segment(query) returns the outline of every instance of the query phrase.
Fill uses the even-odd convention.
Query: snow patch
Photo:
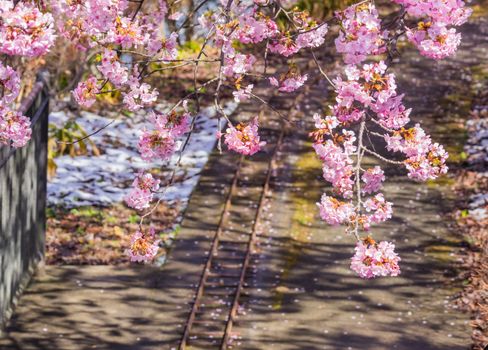
[[[89,138],[104,152],[99,156],[90,155],[73,157],[66,155],[55,158],[57,169],[56,176],[48,182],[48,206],[61,205],[69,208],[87,205],[97,205],[106,206],[123,201],[123,198],[127,193],[136,173],[140,170],[157,168],[161,170],[162,183],[168,179],[178,160],[180,152],[176,152],[170,161],[149,163],[141,159],[136,147],[142,129],[150,125],[143,115],[137,115],[133,117],[125,117],[115,120],[83,111],[82,116],[75,121],[89,134],[94,132],[112,122],[112,124]],[[176,173],[178,181],[166,189],[162,195],[164,201],[171,202],[180,201],[184,207],[199,179],[200,173],[216,143],[216,134],[218,123],[214,107],[210,107],[202,110],[196,117],[194,130],[181,158],[180,166]],[[70,119],[65,112],[53,112],[49,118],[49,122],[59,127],[65,124]],[[225,112],[230,115],[238,105],[230,101],[225,107]],[[180,147],[187,135],[183,136],[179,143]]]

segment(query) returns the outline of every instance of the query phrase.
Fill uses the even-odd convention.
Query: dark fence
[[[19,110],[31,119],[32,137],[28,144],[22,148],[16,149],[5,146],[0,146],[0,330],[10,315],[17,297],[28,282],[36,266],[42,259],[44,254],[47,168],[47,152],[49,99],[43,84],[39,82],[34,87],[32,92],[23,102]]]

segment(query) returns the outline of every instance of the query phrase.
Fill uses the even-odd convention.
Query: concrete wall
[[[37,83],[31,94],[26,99],[20,109],[26,116],[31,117],[32,127],[32,138],[26,146],[17,150],[4,146],[0,146],[0,330],[10,315],[16,298],[27,284],[36,266],[42,259],[44,254],[47,159],[48,100],[41,83]]]

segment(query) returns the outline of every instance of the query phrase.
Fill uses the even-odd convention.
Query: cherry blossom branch
[[[366,123],[363,119],[360,124],[358,138],[358,143],[356,155],[357,159],[356,164],[356,182],[357,202],[355,220],[355,225],[353,233],[354,233],[355,237],[358,242],[360,241],[359,232],[358,234],[359,228],[359,220],[361,213],[362,200],[361,199],[361,179],[360,174],[361,170],[361,164],[363,153],[363,136],[365,129]]]
[[[68,145],[72,145],[83,141],[90,138],[90,137],[95,135],[97,134],[111,125],[117,120],[114,119],[108,123],[95,131],[85,136],[74,141],[69,142],[65,141],[60,141],[58,140],[54,141],[58,144]]]
[[[204,0],[199,4],[188,14],[186,19],[185,20],[176,30],[177,32],[183,28],[185,28],[186,24],[192,19],[194,14],[198,12],[199,9],[209,1],[210,0]]]
[[[396,161],[388,159],[373,151],[363,146],[360,147],[367,153],[383,161],[391,164],[400,165],[404,165],[404,162],[400,161]]]
[[[270,108],[273,111],[282,119],[291,124],[295,123],[292,121],[284,115],[281,112],[268,102],[253,93],[250,93],[250,96],[261,102],[263,104]]]
[[[334,88],[335,88],[335,84],[333,82],[325,72],[322,68],[317,58],[313,49],[311,48],[310,47],[310,51],[312,54],[313,59],[319,71],[326,79],[330,85]]]

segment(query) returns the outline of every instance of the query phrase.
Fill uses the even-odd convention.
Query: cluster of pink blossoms
[[[146,83],[142,83],[134,76],[137,74],[137,70],[135,70],[135,74],[129,79],[128,83],[131,88],[128,92],[123,93],[123,101],[127,109],[131,111],[137,111],[144,107],[153,104],[157,99],[159,92],[155,89],[151,90],[151,86]]]
[[[325,130],[320,128],[314,136],[315,142],[313,146],[318,156],[323,163],[323,176],[325,180],[331,183],[334,189],[335,193],[345,198],[351,198],[353,195],[353,182],[352,178],[353,172],[353,161],[351,157],[356,150],[355,142],[356,138],[355,133],[350,130],[337,131],[329,127]],[[334,116],[327,118],[336,124],[337,120]],[[330,139],[325,140],[323,136],[329,133]],[[322,140],[316,138],[320,132]]]
[[[402,128],[392,133],[392,135],[386,134],[385,139],[389,150],[403,153],[408,157],[405,161],[409,177],[416,180],[423,181],[436,178],[440,175],[447,173],[448,169],[446,163],[449,154],[444,150],[443,146],[436,143],[432,143],[431,139],[420,126],[418,123],[413,127],[408,129]]]
[[[320,47],[324,42],[329,27],[324,23],[319,25],[312,19],[306,11],[291,10],[293,27],[296,33],[292,34],[288,30],[280,31],[275,21],[268,16],[262,13],[259,6],[233,2],[229,14],[229,20],[223,23],[223,17],[216,13],[210,15],[206,13],[199,18],[199,23],[205,28],[209,30],[215,29],[214,41],[216,46],[221,48],[224,58],[224,65],[222,71],[225,76],[238,80],[242,80],[254,66],[256,59],[252,54],[246,54],[238,51],[233,43],[248,44],[256,44],[266,41],[269,52],[288,57],[296,53],[302,49]],[[270,83],[282,92],[291,92],[301,87],[307,79],[306,75],[302,76],[293,68],[288,73],[279,77],[269,77]],[[239,101],[247,99],[250,95],[250,91],[239,89],[233,93]]]
[[[98,85],[98,79],[93,76],[84,81],[79,83],[73,92],[73,96],[79,105],[87,108],[91,107],[96,101],[96,96],[100,91]]]
[[[86,50],[95,46],[103,48],[98,69],[101,75],[98,79],[105,80],[104,86],[108,81],[122,91],[123,101],[126,108],[132,112],[152,105],[158,97],[158,92],[148,84],[141,81],[142,76],[137,65],[132,67],[131,61],[125,62],[114,46],[129,50],[146,49],[148,54],[163,63],[176,59],[178,53],[176,41],[177,33],[172,33],[167,37],[161,35],[162,20],[167,15],[167,7],[164,1],[159,1],[157,10],[150,14],[141,14],[133,18],[126,13],[129,7],[128,0],[100,0],[74,1],[52,0],[51,6],[56,17],[56,22],[60,34],[74,43],[81,49]],[[76,101],[83,107],[90,107],[95,94],[104,93],[90,87],[93,83],[85,81],[80,84],[74,93]]]
[[[130,192],[125,198],[126,203],[130,207],[138,210],[142,210],[149,207],[149,203],[153,200],[154,193],[159,189],[160,180],[154,178],[150,173],[146,173],[140,172],[134,180],[132,185],[133,187]]]
[[[41,13],[34,3],[26,2],[20,2],[15,5],[12,1],[1,1],[0,6],[0,53],[10,56],[36,57],[45,54],[53,44],[55,39],[52,14],[47,13]],[[21,80],[17,71],[11,67],[0,62],[0,143],[14,147],[22,147],[28,142],[31,136],[30,120],[14,110],[14,103],[18,96],[20,89]]]
[[[397,276],[400,272],[398,264],[400,259],[394,251],[394,245],[388,242],[375,243],[370,237],[364,240],[359,237],[359,230],[368,231],[372,224],[378,224],[392,218],[392,203],[388,202],[380,191],[385,180],[384,172],[379,165],[366,169],[362,168],[361,161],[365,154],[371,155],[380,160],[404,165],[410,178],[422,181],[435,178],[447,172],[446,162],[448,155],[441,145],[432,142],[430,138],[418,124],[409,128],[411,110],[403,105],[403,95],[398,94],[394,73],[387,73],[387,65],[382,61],[357,67],[358,63],[365,61],[370,56],[384,53],[399,37],[390,40],[390,35],[396,35],[399,29],[406,30],[407,37],[417,46],[422,54],[434,58],[442,58],[454,53],[459,43],[461,36],[448,26],[457,26],[463,24],[471,13],[460,0],[393,0],[403,6],[408,14],[426,19],[419,23],[417,29],[405,29],[402,12],[390,25],[391,33],[384,29],[372,2],[353,5],[335,15],[341,20],[341,31],[336,41],[337,51],[344,54],[346,79],[339,77],[333,81],[337,101],[331,108],[333,114],[325,117],[314,115],[315,129],[310,135],[314,141],[314,149],[323,164],[323,178],[332,184],[334,196],[323,195],[318,205],[322,219],[332,225],[347,225],[347,232],[354,233],[357,239],[356,253],[352,259],[351,268],[363,278],[371,278],[381,276]],[[402,154],[404,160],[389,159],[369,148],[368,141],[373,137],[385,140],[387,150]],[[370,133],[369,124],[382,131]]]
[[[246,155],[252,155],[256,153],[266,144],[264,141],[260,141],[260,137],[258,133],[258,116],[252,119],[250,123],[247,125],[240,123],[236,126],[230,126],[226,129],[226,133],[224,135],[224,141],[229,149],[241,154]],[[218,136],[221,137],[220,133]]]
[[[145,129],[140,137],[138,144],[138,149],[143,160],[150,161],[159,159],[164,160],[168,160],[176,150],[177,144],[177,138],[184,134],[190,130],[190,114],[186,112],[181,114],[173,111],[168,114],[161,114],[151,111],[149,114],[148,118],[154,128],[149,130]]]
[[[3,95],[0,100],[0,106],[6,106],[13,102],[17,97],[19,93],[20,85],[20,79],[19,75],[13,68],[9,66],[5,66],[0,62],[0,85]]]
[[[362,180],[364,184],[362,191],[363,193],[368,194],[374,193],[380,190],[383,182],[385,181],[384,171],[378,166],[374,166],[376,167],[368,169],[362,174]]]
[[[4,108],[0,105],[0,144],[10,145],[17,148],[22,147],[30,140],[31,136],[30,120],[26,117],[17,112],[12,111]]]
[[[295,69],[291,69],[284,75],[280,76],[279,80],[274,77],[269,77],[270,84],[278,88],[279,92],[292,92],[298,89],[304,85],[308,78],[308,74],[302,75],[298,74]]]
[[[55,39],[53,20],[52,14],[46,13],[41,13],[34,3],[21,1],[14,6],[13,1],[0,1],[0,52],[9,55],[14,55],[32,57],[40,56],[45,54],[53,44]]]
[[[144,233],[140,231],[137,231],[132,235],[129,249],[127,251],[130,261],[135,262],[149,262],[153,260],[158,253],[160,240],[156,236],[155,231],[153,227],[151,227],[149,233]]]
[[[322,219],[332,225],[347,225],[349,230],[357,233],[359,229],[366,231],[370,230],[372,224],[378,224],[392,218],[392,203],[386,201],[384,195],[379,192],[385,179],[384,172],[379,165],[362,171],[360,162],[366,149],[362,141],[365,123],[370,119],[377,125],[382,126],[388,150],[405,154],[407,158],[404,163],[411,178],[422,180],[436,177],[446,172],[445,163],[447,156],[441,145],[431,143],[430,138],[418,125],[410,129],[403,128],[410,121],[409,112],[402,104],[402,96],[397,94],[394,74],[386,72],[387,66],[382,62],[365,65],[360,69],[352,65],[345,67],[347,81],[340,78],[334,80],[336,92],[336,105],[331,106],[334,115],[322,118],[318,115],[314,115],[316,129],[310,134],[314,141],[314,149],[323,163],[323,178],[332,184],[335,195],[345,198],[345,201],[324,194],[318,205]],[[353,259],[353,269],[363,277],[372,277],[399,274],[398,264],[362,264],[365,254],[387,254],[384,250],[378,248],[383,244],[366,246],[360,243],[356,249],[357,254]],[[354,191],[360,191],[361,196],[367,196],[354,204]],[[357,134],[354,130],[353,124],[361,124],[363,129]],[[385,241],[386,247],[394,247]]]
[[[401,259],[394,251],[395,246],[391,243],[384,241],[377,243],[369,237],[362,241],[358,242],[355,248],[355,254],[351,261],[351,269],[357,273],[361,278],[369,278],[391,276],[398,276],[400,272],[400,269],[398,264]]]
[[[301,25],[298,30],[299,32],[295,39],[287,33],[281,34],[272,40],[269,46],[270,52],[279,54],[285,57],[288,57],[300,51],[301,49],[319,47],[324,43],[326,34],[328,33],[328,27],[325,23],[319,26],[313,21],[309,21],[305,20],[298,21]]]
[[[388,33],[381,30],[381,23],[376,9],[374,5],[370,3],[351,6],[344,10],[335,14],[341,21],[341,31],[335,41],[337,51],[344,54],[344,61],[348,64],[354,64],[362,62],[370,55],[377,55],[386,51],[385,40]]]
[[[320,215],[322,219],[331,225],[336,225],[343,224],[351,220],[355,215],[355,210],[352,203],[348,202],[341,201],[333,197],[328,196],[325,194],[321,197],[321,201],[318,205],[320,210]]]
[[[249,99],[251,96],[254,85],[253,84],[249,84],[247,87],[243,88],[238,87],[238,90],[237,90],[233,92],[234,100],[237,102],[242,102]]]
[[[461,40],[461,34],[457,33],[456,29],[448,26],[459,26],[465,23],[473,11],[465,6],[464,1],[458,0],[394,0],[395,2],[404,6],[408,14],[423,19],[418,23],[417,28],[408,29],[407,33],[407,37],[419,50],[422,55],[435,59],[441,59],[451,55],[457,50]]]

